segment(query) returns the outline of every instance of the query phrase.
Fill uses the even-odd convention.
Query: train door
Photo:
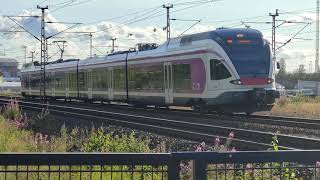
[[[109,82],[108,89],[108,98],[111,102],[114,98],[113,89],[114,85],[113,87],[113,69],[111,68],[109,68],[107,73],[108,73],[107,79],[108,78],[109,78],[108,81]]]
[[[55,80],[54,76],[55,78],[54,70],[51,75],[51,82],[52,90],[51,88],[52,93],[51,96],[54,97],[55,97]]]
[[[68,98],[69,98],[69,93],[70,87],[69,89],[70,85],[70,74],[67,72],[65,72],[66,81],[65,84],[66,85],[65,88],[65,97]]]
[[[172,104],[173,102],[173,72],[172,63],[170,62],[165,62],[164,65],[164,77],[165,97],[165,103],[168,104]]]
[[[83,98],[85,98],[85,85],[86,87],[85,82],[85,74],[83,70],[81,71],[79,71],[78,76],[78,91],[79,95],[78,95],[80,99]]]
[[[92,99],[92,92],[93,94],[92,89],[92,71],[90,68],[87,72],[87,77],[88,87],[87,92],[88,90],[88,99]]]
[[[32,91],[31,87],[31,83],[32,77],[30,73],[28,73],[28,88],[29,92],[28,90],[28,95],[31,95],[31,89]]]

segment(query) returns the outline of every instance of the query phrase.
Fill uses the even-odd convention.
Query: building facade
[[[4,79],[9,78],[14,78],[18,77],[18,61],[16,59],[6,58],[0,58],[0,74]]]

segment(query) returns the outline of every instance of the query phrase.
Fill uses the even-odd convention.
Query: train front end
[[[275,82],[275,67],[269,44],[263,37],[262,33],[256,30],[250,29],[222,29],[220,30],[216,30],[213,38],[223,49],[225,53],[222,55],[225,62],[231,72],[231,76],[225,81],[221,83],[224,90],[222,97],[223,101],[225,100],[224,104],[228,104],[227,108],[231,108],[232,111],[251,112],[265,110],[269,110],[275,102],[275,99],[279,97],[279,93],[276,91]]]

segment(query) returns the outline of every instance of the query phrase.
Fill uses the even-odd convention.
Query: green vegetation
[[[135,153],[143,152],[150,152],[149,145],[148,147],[150,140],[148,139],[143,139],[135,136],[135,134],[133,131],[128,135],[125,134],[121,136],[115,135],[117,136],[112,136],[112,134],[107,134],[105,133],[103,128],[101,128],[91,134],[87,141],[88,142],[85,142],[83,147],[85,152],[137,152]]]
[[[282,71],[279,72],[276,76],[276,80],[283,85],[288,89],[293,89],[299,80],[308,81],[320,81],[320,73],[307,73],[302,69],[296,71],[295,72],[289,73]]]
[[[105,128],[93,129],[89,131],[76,128],[69,130],[63,126],[57,136],[43,134],[34,130],[40,129],[41,123],[50,121],[48,115],[48,111],[44,110],[31,121],[27,119],[15,101],[11,101],[7,105],[2,108],[0,119],[0,152],[59,152],[74,151],[97,152],[153,152],[158,151],[159,147],[150,148],[151,140],[145,136],[139,137],[132,131],[117,133],[113,131],[106,132]],[[108,179],[112,176],[115,179],[162,179],[162,175],[166,178],[166,174],[162,174],[161,171],[165,171],[167,167],[163,167],[139,166],[87,166],[51,166],[49,171],[64,171],[67,173],[50,173],[51,179],[58,179],[59,176],[62,179],[82,179]],[[36,171],[28,174],[24,172],[19,172],[18,176],[14,173],[8,173],[6,179],[36,179],[47,179],[49,173],[43,172],[37,173],[39,167],[35,166],[29,166],[28,171]],[[0,170],[16,171],[17,166],[0,166]],[[40,171],[48,171],[49,166],[40,166]],[[99,173],[89,173],[88,170],[101,171],[106,171]],[[26,167],[20,166],[18,171],[26,171]],[[4,177],[0,172],[0,180]],[[111,167],[113,172],[109,172]],[[69,171],[74,171],[69,173]],[[121,173],[123,171],[127,172]],[[142,171],[145,173],[140,173]]]
[[[31,121],[23,114],[17,102],[12,99],[8,104],[3,107],[0,116],[0,152],[61,152],[74,151],[97,152],[150,152],[149,144],[150,140],[147,138],[143,138],[137,137],[133,131],[127,134],[118,135],[112,132],[105,133],[105,129],[101,128],[89,131],[76,128],[68,131],[63,125],[58,135],[47,135],[38,131],[41,127],[41,123],[48,122],[49,111],[44,110]]]
[[[121,132],[111,131],[106,132],[106,128],[93,129],[89,131],[76,128],[69,130],[63,126],[57,135],[46,135],[33,130],[40,128],[35,123],[48,120],[48,112],[45,110],[32,121],[28,120],[22,113],[17,103],[13,101],[4,107],[2,109],[0,117],[0,152],[58,152],[73,151],[96,152],[165,152],[169,149],[162,144],[152,145],[154,140],[146,136],[138,136],[134,131],[125,131]],[[280,177],[287,180],[303,178],[311,179],[314,173],[305,168],[295,168],[300,165],[293,163],[266,163],[250,164],[239,165],[229,164],[220,164],[208,165],[208,179],[218,177],[218,179],[263,179],[260,177],[272,177],[272,179],[276,179]],[[113,173],[108,172],[98,173],[89,173],[85,172],[81,174],[82,179],[102,179],[109,179],[112,173],[113,179],[144,179],[161,179],[161,173],[162,167],[138,166],[112,166]],[[223,145],[218,138],[214,139],[213,145],[207,145],[203,142],[192,149],[198,152],[209,151],[215,151],[220,152],[236,150],[230,145],[235,135],[232,131]],[[76,171],[96,170],[102,170],[106,171],[110,170],[111,166],[71,166],[59,166],[61,167],[51,166],[51,171],[58,170],[67,171],[72,170],[71,179],[80,179],[80,173]],[[276,104],[281,108],[299,104],[312,103],[318,103],[319,100],[300,96],[298,97],[282,99]],[[181,168],[181,178],[186,179],[191,177],[192,164],[189,162],[182,162],[180,166]],[[278,151],[279,147],[279,142],[276,134],[272,139],[273,151]],[[122,171],[142,171],[145,173],[134,173],[132,178],[132,173],[119,173]],[[29,173],[29,179],[37,179],[38,173]],[[60,177],[63,179],[68,179],[70,174],[61,172]],[[40,172],[40,179],[46,179],[48,173]],[[18,179],[26,179],[26,173],[19,173]],[[51,173],[51,179],[57,179],[59,173]],[[8,179],[15,179],[15,174],[8,174]],[[10,166],[6,169],[15,171],[16,166]],[[48,166],[41,166],[39,170],[48,170]],[[29,167],[29,170],[33,170],[37,171],[37,167]],[[19,171],[26,170],[25,167],[19,167]],[[150,171],[159,171],[151,174]],[[0,166],[0,171],[5,168]],[[162,170],[166,171],[166,167]]]
[[[299,96],[289,97],[283,97],[278,100],[273,108],[270,113],[271,115],[292,116],[296,117],[313,118],[319,118],[320,116],[320,97],[308,97],[301,95],[297,95]]]

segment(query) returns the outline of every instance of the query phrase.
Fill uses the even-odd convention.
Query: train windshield
[[[228,49],[227,53],[234,65],[238,73],[241,77],[247,77],[268,76],[270,67],[270,50],[268,45],[257,44],[255,43],[251,45],[242,45],[238,44],[230,45]]]
[[[240,77],[264,77],[268,76],[270,68],[270,49],[268,43],[263,39],[262,34],[258,31],[250,29],[227,29],[223,30],[217,30],[215,39],[224,49],[231,60],[237,71]]]

